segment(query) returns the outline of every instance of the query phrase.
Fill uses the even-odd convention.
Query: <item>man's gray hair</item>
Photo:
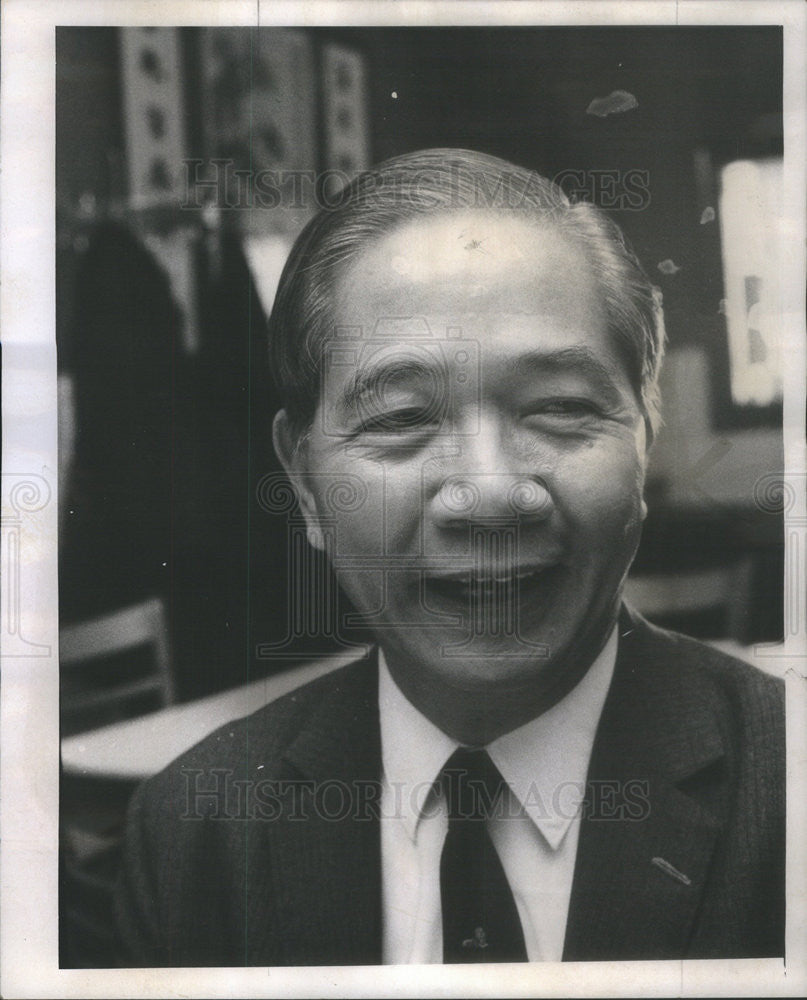
[[[490,155],[467,150],[435,148],[401,155],[360,174],[306,225],[294,245],[281,276],[269,324],[271,366],[292,426],[299,432],[309,427],[319,400],[321,358],[325,344],[335,336],[331,314],[336,281],[366,248],[403,224],[417,218],[469,211],[517,215],[555,228],[582,248],[603,296],[609,331],[625,362],[651,437],[660,423],[658,381],[665,341],[660,292],[652,285],[617,225],[590,202],[572,202],[556,184],[534,172]]]

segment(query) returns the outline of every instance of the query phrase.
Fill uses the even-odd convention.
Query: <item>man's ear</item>
[[[643,480],[646,475],[650,453],[655,439],[655,434],[649,417],[645,417],[643,423],[643,440],[640,445],[641,449],[641,459],[643,466]],[[642,522],[646,519],[648,512],[647,504],[644,495],[641,499],[640,514]]]
[[[309,542],[317,549],[323,550],[324,544],[320,527],[315,495],[307,484],[307,449],[305,439],[293,429],[287,413],[284,408],[276,414],[273,423],[273,442],[275,450],[294,489],[303,515],[306,522]]]
[[[646,456],[651,451],[656,439],[656,432],[653,427],[650,417],[645,417],[644,421],[645,429],[645,446]]]

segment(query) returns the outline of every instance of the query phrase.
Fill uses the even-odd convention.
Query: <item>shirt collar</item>
[[[390,674],[383,652],[379,648],[379,701],[383,772],[394,803],[395,816],[402,820],[409,838],[414,841],[418,822],[434,782],[448,759],[460,744],[445,733],[424,716],[403,694]]]
[[[613,673],[617,647],[616,625],[604,647],[578,684],[556,705],[531,721],[491,742],[486,749],[523,807],[552,849],[557,850],[582,803],[589,761],[599,720]],[[402,694],[389,671],[383,652],[379,649],[379,702],[384,776],[394,803],[395,815],[402,820],[409,838],[415,840],[417,825],[433,785],[445,763],[460,744],[434,725]]]

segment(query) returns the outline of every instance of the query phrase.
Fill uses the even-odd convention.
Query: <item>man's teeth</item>
[[[534,569],[511,573],[507,573],[502,575],[495,574],[482,576],[471,574],[471,582],[486,585],[497,583],[507,583],[516,580],[524,580],[537,574],[540,570]]]
[[[471,571],[460,576],[436,577],[432,580],[436,584],[452,585],[463,589],[476,588],[490,588],[496,585],[512,585],[534,579],[544,571],[545,567],[537,567],[529,569],[482,573]]]

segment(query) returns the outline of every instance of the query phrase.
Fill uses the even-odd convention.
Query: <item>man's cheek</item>
[[[334,555],[338,566],[347,560],[358,569],[370,567],[375,559],[384,553],[384,521],[382,515],[382,508],[373,501],[362,510],[348,516],[343,516],[335,521],[336,531],[336,543]]]
[[[381,555],[384,550],[384,502],[385,486],[383,478],[376,470],[363,468],[362,464],[341,457],[339,461],[332,460],[323,464],[323,472],[313,474],[316,481],[317,510],[321,528],[330,540],[330,554],[337,563],[344,560]]]
[[[629,518],[641,495],[635,477],[629,476],[614,477],[613,470],[589,470],[585,479],[567,480],[558,485],[556,503],[568,510],[580,524],[594,530],[604,529]]]
[[[589,470],[583,483],[565,482],[559,505],[564,508],[578,538],[585,538],[595,551],[613,550],[615,544],[632,535],[641,524],[642,481],[633,470],[625,470],[623,475],[615,475],[613,468]]]

